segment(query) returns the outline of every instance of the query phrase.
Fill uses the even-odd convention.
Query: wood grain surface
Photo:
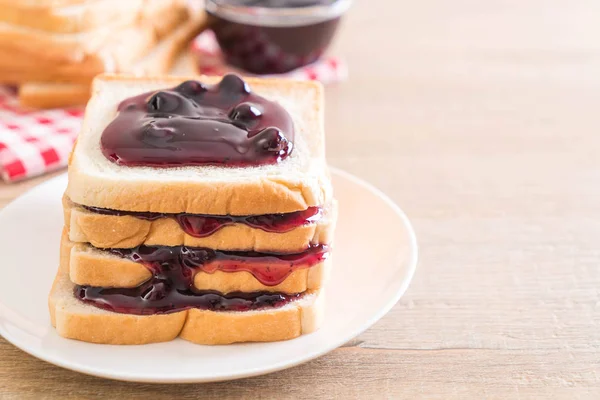
[[[327,129],[329,162],[370,181],[387,193],[407,212],[416,227],[421,253],[417,274],[408,292],[386,317],[347,345],[311,363],[270,375],[226,383],[174,386],[113,382],[72,372],[41,362],[0,340],[0,391],[2,398],[243,398],[287,399],[296,398],[438,398],[442,399],[521,398],[600,399],[600,23],[600,2],[560,0],[472,0],[374,1],[358,0],[347,17],[333,49],[350,63],[350,80],[327,88]],[[0,185],[0,207],[46,177],[14,185]]]

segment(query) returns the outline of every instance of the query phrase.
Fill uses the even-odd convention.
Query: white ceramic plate
[[[59,366],[84,373],[118,380],[167,383],[216,381],[255,376],[291,367],[318,357],[338,347],[367,329],[388,312],[406,290],[415,270],[417,258],[417,247],[414,232],[405,214],[387,197],[377,189],[345,172],[333,169],[332,173],[335,193],[340,205],[334,255],[334,271],[327,287],[325,323],[319,331],[288,341],[272,343],[257,343],[222,346],[200,346],[178,339],[172,342],[137,346],[96,345],[62,338],[56,334],[49,321],[47,298],[58,264],[59,241],[63,223],[61,200],[67,181],[66,175],[52,179],[28,192],[0,211],[0,248],[3,285],[0,291],[0,334],[11,343],[36,357]]]

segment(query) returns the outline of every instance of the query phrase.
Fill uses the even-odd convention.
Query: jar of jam
[[[351,0],[206,0],[206,9],[212,19],[211,23],[219,44],[229,64],[255,74],[268,74],[283,73],[314,62],[322,55],[330,43],[338,26],[339,21],[344,12],[349,8]]]

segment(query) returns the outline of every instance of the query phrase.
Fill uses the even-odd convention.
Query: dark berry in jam
[[[317,222],[322,217],[322,209],[318,207],[310,207],[306,210],[288,213],[278,214],[271,214],[252,216],[220,216],[182,213],[178,214],[170,214],[143,212],[135,212],[114,210],[85,206],[83,207],[95,213],[107,215],[126,216],[126,215],[147,220],[155,220],[161,218],[172,218],[176,219],[183,230],[188,234],[195,237],[205,237],[209,236],[225,226],[236,224],[244,224],[254,228],[260,229],[268,232],[281,233],[287,232],[301,226]]]
[[[247,83],[238,76],[230,74],[223,77],[220,83],[211,86],[195,81],[187,81],[174,88],[144,94],[127,99],[120,103],[117,116],[106,128],[101,137],[102,152],[108,159],[120,165],[164,167],[202,165],[247,166],[276,163],[286,158],[293,151],[294,131],[292,119],[285,109],[278,104],[253,93]]]
[[[349,4],[348,0],[207,0],[207,9],[212,20],[212,28],[228,63],[255,74],[274,74],[286,72],[314,62],[323,54],[330,43],[337,29],[340,17]]]
[[[195,273],[200,270],[210,273],[220,270],[226,272],[249,271],[263,284],[273,286],[280,283],[295,270],[313,266],[328,257],[328,250],[326,246],[314,246],[300,254],[276,254],[249,252],[223,252],[202,248],[154,246],[140,246],[133,249],[110,249],[110,253],[144,264],[153,274],[152,278],[136,288],[107,288],[84,286],[75,286],[74,295],[80,300],[114,312],[143,315],[148,315],[174,312],[192,308],[198,308],[216,311],[242,311],[281,306],[288,302],[298,298],[301,294],[287,294],[272,292],[232,293],[224,294],[214,291],[195,289],[193,282]]]

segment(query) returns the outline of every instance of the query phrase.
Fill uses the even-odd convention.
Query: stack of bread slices
[[[168,72],[177,55],[193,37],[199,33],[205,23],[204,11],[188,7],[187,0],[0,0],[0,84],[18,85],[20,101],[25,107],[48,108],[85,104],[90,97],[90,84],[95,75],[105,72],[127,72],[137,74],[156,74]]]
[[[236,76],[189,78],[166,77],[144,78],[128,76],[104,75],[96,78],[80,136],[69,161],[69,184],[63,200],[65,220],[59,269],[49,300],[51,319],[60,336],[96,343],[139,344],[172,340],[178,336],[198,344],[220,344],[291,339],[318,329],[323,319],[324,301],[323,288],[331,270],[331,249],[337,210],[325,157],[322,87],[319,83],[255,78],[242,79]],[[195,133],[184,128],[191,125],[197,130],[217,120],[208,133],[216,138],[232,126],[252,126],[247,111],[271,124],[275,107],[283,107],[295,133],[291,154],[278,162],[258,165],[201,165],[161,166],[164,157],[183,157],[179,154],[199,152],[212,157],[218,156],[190,139]],[[131,165],[116,162],[118,150],[144,160],[159,160],[159,165]],[[118,139],[122,147],[107,147],[109,129],[119,119]],[[218,107],[230,95],[243,102],[221,114]],[[274,105],[264,106],[248,103],[246,89]],[[191,102],[188,98],[201,99],[208,92],[218,108]],[[227,147],[223,144],[206,142],[211,149]],[[140,127],[140,136],[128,127]],[[236,145],[230,151],[241,151]]]

